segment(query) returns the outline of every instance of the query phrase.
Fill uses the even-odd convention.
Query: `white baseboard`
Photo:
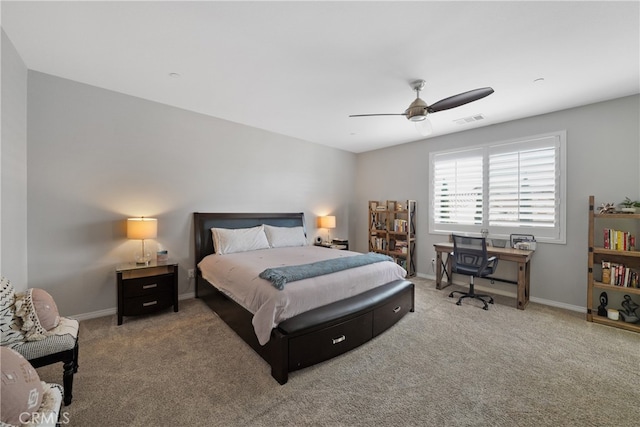
[[[79,321],[108,316],[115,315],[117,314],[117,307],[114,307],[106,309],[87,313],[79,314],[71,316],[64,316],[75,319]],[[179,300],[183,300],[188,299],[195,298],[195,292],[188,292],[190,293],[180,294],[178,297]]]

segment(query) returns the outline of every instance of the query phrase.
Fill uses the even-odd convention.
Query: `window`
[[[533,234],[538,241],[561,243],[566,243],[565,224],[565,197],[566,131],[513,141],[487,144],[464,150],[430,153],[430,169],[432,208],[429,224],[430,232],[435,233],[467,232],[479,234],[482,228],[489,229],[490,235],[508,239],[510,234]]]

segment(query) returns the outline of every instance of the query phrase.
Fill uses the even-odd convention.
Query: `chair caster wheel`
[[[456,302],[456,305],[460,306],[461,305],[461,301],[457,301],[459,302]]]
[[[491,304],[494,304],[494,301],[492,300],[488,302]]]
[[[449,293],[449,298],[454,298],[452,297],[454,296],[452,292],[450,295]]]
[[[488,311],[488,306],[484,306],[483,309]]]

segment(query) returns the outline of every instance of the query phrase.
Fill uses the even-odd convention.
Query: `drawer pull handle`
[[[153,301],[149,302],[146,302],[142,304],[144,308],[145,307],[152,306],[152,305],[156,305],[157,303],[157,301]]]
[[[393,309],[394,314],[395,313],[397,313],[401,310],[401,306],[397,306],[397,307]]]
[[[343,335],[337,338],[332,339],[332,344],[337,344],[341,342],[346,340],[346,337]]]
[[[156,288],[158,286],[157,283],[153,283],[155,284],[143,285],[142,289],[143,287],[143,289],[147,289]]]

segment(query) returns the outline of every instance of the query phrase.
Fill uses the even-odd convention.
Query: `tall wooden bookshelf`
[[[386,254],[390,256],[407,271],[407,276],[416,276],[416,200],[407,200],[405,201],[369,201],[369,251]]]
[[[588,263],[587,304],[587,320],[593,322],[633,331],[640,332],[640,323],[629,323],[622,320],[622,313],[619,320],[611,320],[606,316],[598,315],[598,308],[600,304],[600,295],[605,291],[608,300],[607,309],[616,309],[622,311],[621,302],[626,294],[636,303],[640,305],[640,288],[638,284],[612,284],[616,279],[611,279],[612,269],[609,275],[610,279],[606,281],[606,274],[603,274],[603,262],[621,265],[634,271],[640,271],[640,252],[637,247],[631,248],[627,241],[627,246],[613,243],[609,237],[611,233],[604,231],[614,229],[619,232],[632,234],[637,237],[640,226],[640,213],[599,213],[595,211],[594,196],[589,196]],[[640,307],[635,311],[640,316]],[[624,238],[618,239],[624,242]]]

